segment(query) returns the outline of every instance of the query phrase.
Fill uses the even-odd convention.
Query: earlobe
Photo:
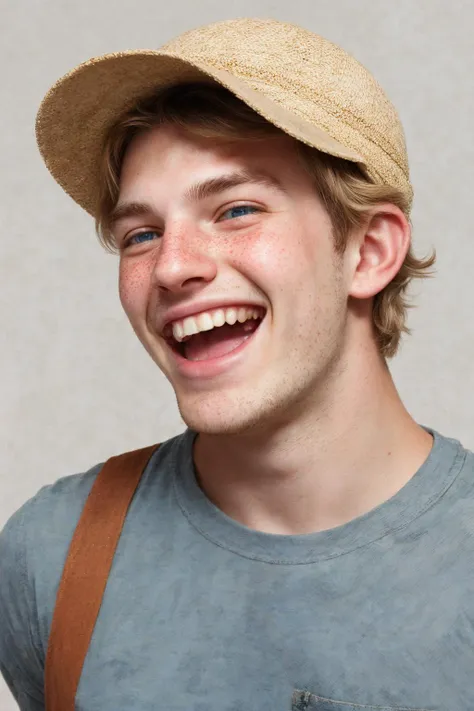
[[[411,230],[409,223],[403,212],[393,204],[380,206],[370,217],[356,247],[358,260],[353,275],[349,295],[357,299],[364,299],[371,298],[384,289],[393,279],[400,270],[410,246]]]

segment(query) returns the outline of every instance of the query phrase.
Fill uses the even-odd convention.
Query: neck
[[[314,391],[311,404],[305,403],[304,411],[264,433],[255,429],[250,433],[234,435],[217,435],[199,434],[195,441],[194,458],[199,484],[210,500],[227,515],[250,528],[264,532],[289,535],[316,532],[344,524],[389,499],[407,483],[427,458],[432,446],[432,436],[414,421],[401,402],[386,363],[372,347],[351,355],[349,368],[347,361],[324,385],[324,396]]]

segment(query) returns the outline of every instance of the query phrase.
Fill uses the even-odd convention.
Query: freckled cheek
[[[239,239],[232,242],[228,250],[228,256],[235,266],[243,271],[253,273],[257,279],[259,273],[263,276],[267,274],[272,275],[294,261],[294,249],[291,243],[291,236],[286,229],[258,228],[247,233]]]
[[[119,274],[119,295],[121,303],[125,311],[129,315],[137,314],[142,311],[146,306],[149,289],[150,277],[150,268],[144,260],[133,263],[124,261],[120,263]]]

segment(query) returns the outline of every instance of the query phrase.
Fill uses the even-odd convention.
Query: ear
[[[374,296],[393,280],[403,263],[410,246],[411,236],[411,230],[409,222],[403,212],[393,204],[388,203],[379,205],[370,215],[363,229],[355,235],[351,245],[352,257],[352,281],[349,291],[349,295],[357,299],[366,299]]]

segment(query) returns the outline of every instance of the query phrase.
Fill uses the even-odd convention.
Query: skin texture
[[[410,479],[429,454],[433,440],[409,415],[399,397],[386,364],[376,349],[371,320],[372,298],[397,274],[410,244],[410,228],[402,212],[393,205],[381,205],[352,236],[344,256],[335,255],[330,221],[294,151],[293,140],[285,136],[254,142],[223,143],[194,137],[169,127],[158,127],[135,138],[124,157],[118,205],[139,201],[149,204],[148,214],[120,219],[112,230],[120,248],[120,300],[138,338],[173,386],[183,421],[199,433],[193,453],[199,484],[210,499],[229,516],[252,528],[270,533],[289,534],[309,533],[343,524],[388,499]],[[256,336],[230,370],[210,379],[188,379],[179,374],[159,328],[168,310],[177,306],[190,306],[200,300],[259,304],[268,310]],[[279,181],[281,188],[249,183],[197,200],[186,199],[186,190],[194,183],[238,170],[264,171]],[[228,209],[245,204],[259,209],[237,218]],[[146,236],[125,247],[125,241],[142,231]]]

